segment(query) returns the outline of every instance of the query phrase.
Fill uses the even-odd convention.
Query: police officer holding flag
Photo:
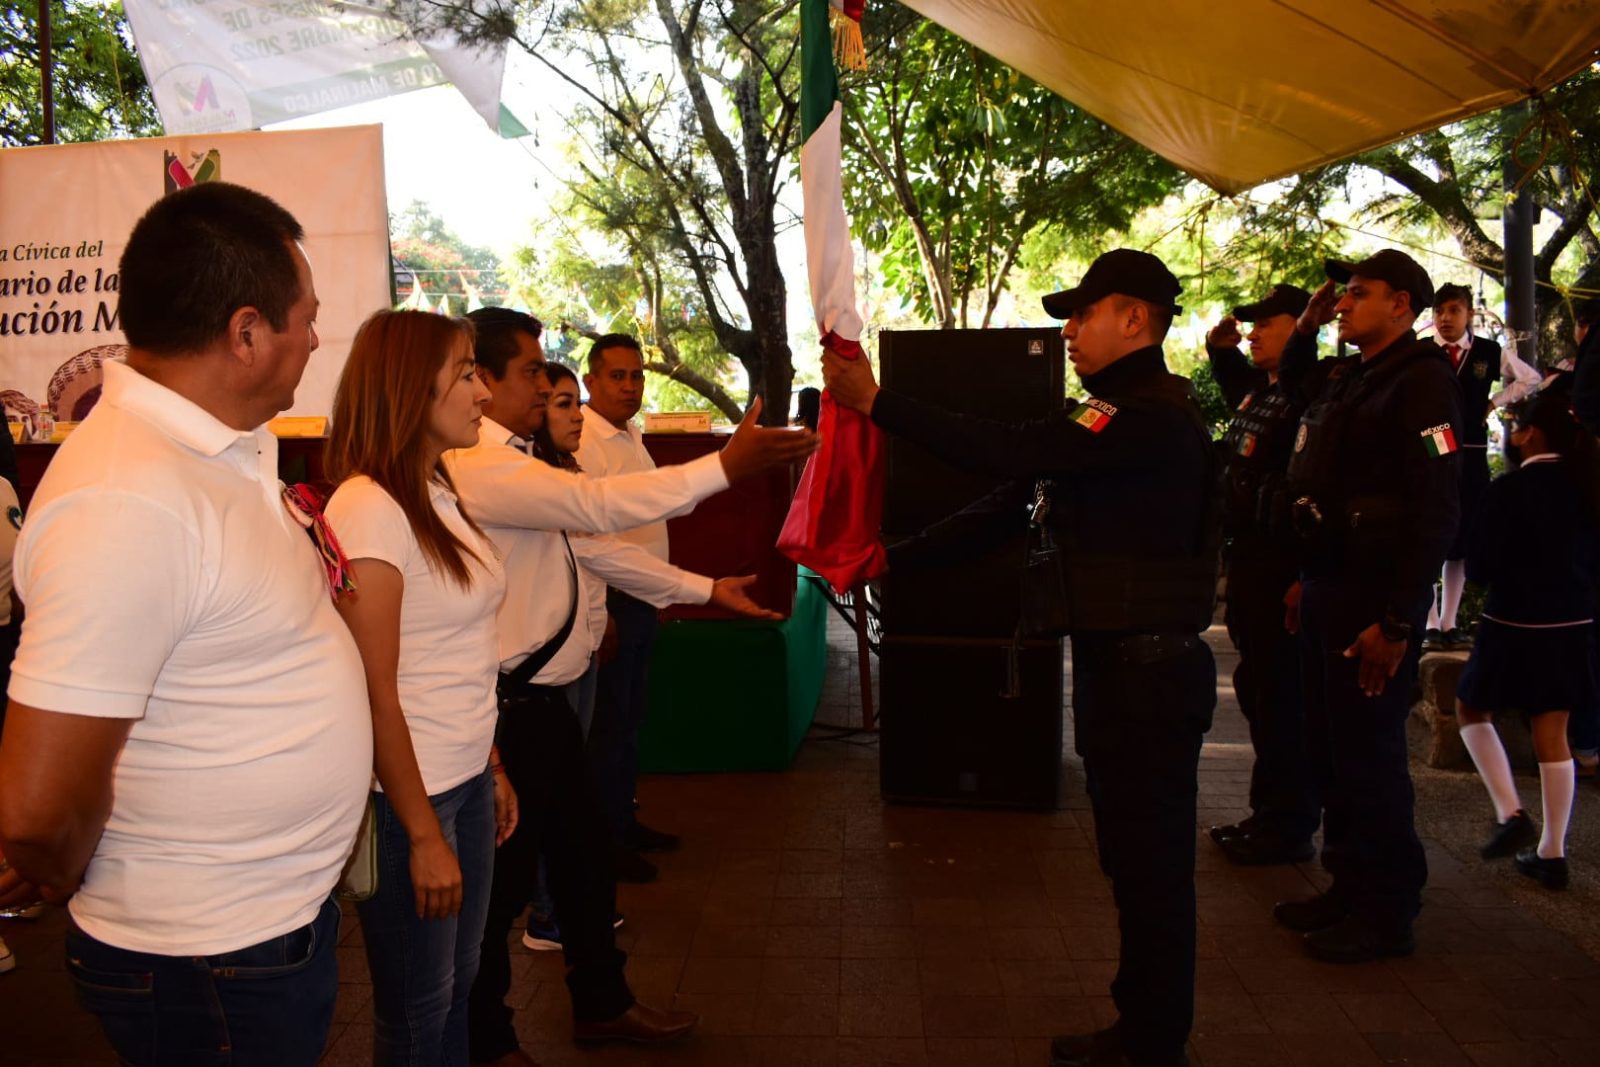
[[[877,387],[866,361],[824,356],[824,378],[839,404],[869,414],[878,425],[959,464],[1009,479],[1048,479],[1049,527],[1059,546],[1071,611],[1076,749],[1084,759],[1102,866],[1112,880],[1121,930],[1120,965],[1111,989],[1120,1020],[1106,1031],[1055,1039],[1051,1061],[1059,1067],[1095,1064],[1180,1065],[1192,1020],[1195,961],[1195,838],[1197,757],[1215,705],[1215,667],[1209,647],[1196,635],[1210,623],[1218,563],[1206,520],[1214,501],[1213,448],[1189,381],[1167,371],[1161,346],[1177,307],[1180,283],[1157,257],[1123,248],[1098,257],[1077,287],[1045,297],[1046,311],[1061,320],[1070,358],[1091,396],[1053,417],[1027,423],[994,422],[955,415]]]
[[[1459,523],[1457,431],[1462,424],[1460,391],[1448,359],[1434,343],[1417,339],[1412,324],[1434,298],[1432,282],[1416,261],[1396,250],[1385,250],[1359,262],[1327,261],[1326,274],[1346,287],[1335,307],[1314,299],[1296,326],[1307,336],[1335,317],[1340,340],[1360,350],[1360,359],[1341,367],[1301,420],[1289,466],[1295,520],[1306,541],[1297,619],[1301,651],[1309,759],[1324,806],[1324,864],[1335,877],[1328,891],[1306,900],[1281,902],[1273,911],[1278,922],[1304,933],[1308,954],[1331,962],[1357,962],[1411,953],[1413,925],[1427,873],[1423,848],[1415,832],[1405,727],[1422,631],[1436,577]]]

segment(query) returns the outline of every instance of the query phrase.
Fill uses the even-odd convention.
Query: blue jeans
[[[125,1065],[227,1065],[231,1067],[312,1067],[321,1056],[332,1019],[337,986],[335,949],[340,921],[338,904],[329,898],[314,921],[291,932],[245,948],[206,957],[176,957],[126,950],[100,942],[73,925],[66,937],[67,967],[82,1007],[99,1019],[109,1042]]]
[[[379,1065],[467,1065],[467,1000],[477,969],[491,883],[495,834],[492,775],[485,772],[430,799],[447,842],[455,853],[462,874],[463,894],[461,912],[444,919],[418,919],[409,866],[409,837],[384,794],[377,794],[375,826],[379,851],[379,889],[374,897],[357,905],[372,982],[375,1026],[374,1062]]]

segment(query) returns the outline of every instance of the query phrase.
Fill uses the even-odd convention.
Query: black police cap
[[[1278,283],[1273,286],[1267,297],[1254,303],[1233,307],[1232,316],[1241,322],[1255,322],[1285,314],[1297,317],[1305,310],[1310,300],[1310,293],[1299,287],[1284,283]]]
[[[1396,290],[1407,292],[1411,298],[1411,311],[1418,312],[1431,306],[1434,300],[1434,288],[1428,275],[1418,263],[1406,254],[1395,249],[1385,249],[1359,262],[1325,260],[1325,271],[1329,278],[1342,284],[1348,283],[1352,275],[1384,281]]]
[[[1182,290],[1178,280],[1159,258],[1149,253],[1132,249],[1116,249],[1103,254],[1093,262],[1077,287],[1043,296],[1042,302],[1046,312],[1056,319],[1068,319],[1074,311],[1084,308],[1109,295],[1116,294],[1137,298],[1170,309],[1175,316],[1183,310],[1175,301]]]

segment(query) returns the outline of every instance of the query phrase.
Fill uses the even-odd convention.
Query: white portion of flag
[[[820,331],[824,335],[831,331],[846,340],[859,341],[864,327],[855,305],[853,249],[842,197],[841,148],[842,106],[835,100],[830,113],[801,148],[804,229],[811,296]]]

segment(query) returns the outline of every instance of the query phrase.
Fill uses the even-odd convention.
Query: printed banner
[[[415,40],[405,25],[377,6],[333,0],[124,0],[124,6],[165,130],[170,134],[238,131],[453,81],[492,129],[512,136],[526,131],[503,121],[500,94],[505,57],[504,44],[480,50],[462,48],[452,39]]]
[[[356,328],[369,314],[390,304],[388,225],[380,126],[373,125],[319,130],[209,135],[7,149],[0,151],[0,389],[13,390],[46,409],[99,356],[78,358],[96,347],[125,343],[117,322],[118,263],[131,227],[155,199],[198,181],[223,180],[253,188],[276,199],[301,222],[321,304],[317,326],[321,346],[308,365],[291,414],[325,415]],[[9,395],[5,404],[14,411],[22,401]]]

